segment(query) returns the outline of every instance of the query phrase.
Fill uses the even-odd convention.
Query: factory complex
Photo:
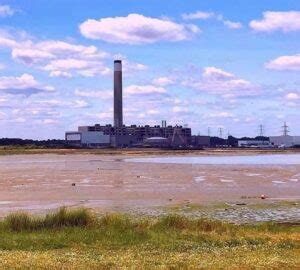
[[[299,136],[280,135],[282,136],[272,136],[264,138],[259,140],[255,139],[249,140],[251,139],[244,139],[238,140],[238,147],[247,148],[247,147],[254,148],[274,148],[272,147],[280,148],[284,148],[295,147],[300,146],[300,136]]]
[[[281,136],[276,136],[266,137],[260,136],[256,138],[247,138],[239,140],[233,137],[226,140],[218,137],[202,136],[198,135],[193,137],[191,128],[179,125],[174,126],[168,125],[166,120],[162,120],[162,124],[153,126],[146,125],[144,126],[133,125],[127,126],[123,124],[123,93],[122,70],[122,64],[121,60],[114,60],[114,93],[113,104],[114,108],[113,113],[114,121],[113,125],[109,124],[105,125],[96,124],[92,126],[79,126],[77,131],[70,131],[65,133],[65,139],[67,144],[72,146],[93,148],[106,147],[114,147],[118,148],[127,147],[147,147],[170,148],[180,148],[197,149],[205,147],[248,147],[255,148],[293,147],[300,146],[300,136],[289,136],[286,124],[284,126],[284,134]]]
[[[79,126],[77,131],[66,132],[65,137],[67,143],[75,146],[88,147],[160,147],[170,147],[174,148],[191,147],[206,147],[210,146],[210,141],[209,136],[192,136],[191,128],[180,126],[173,126],[167,125],[167,121],[163,120],[161,125],[151,126],[148,125],[142,126],[133,125],[127,126],[123,124],[123,109],[122,64],[121,60],[114,60],[114,110],[113,114],[114,118],[114,125],[101,125],[97,124],[93,126]]]
[[[176,147],[181,147],[191,145],[192,140],[191,129],[180,126],[167,126],[163,124],[162,126],[139,126],[133,125],[129,126],[115,127],[111,125],[102,126],[97,124],[93,126],[80,126],[76,132],[66,132],[66,140],[73,143],[87,147],[107,146],[118,147],[148,146],[167,147],[173,146]],[[200,136],[204,138],[209,136]]]

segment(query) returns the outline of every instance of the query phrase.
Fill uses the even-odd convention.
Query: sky
[[[77,130],[79,125],[112,124],[113,108],[113,61],[120,58],[123,62],[123,88],[124,121],[125,125],[159,125],[162,119],[173,125],[186,125],[192,128],[192,133],[204,135],[218,135],[221,127],[224,138],[228,134],[239,137],[259,135],[259,126],[264,125],[264,135],[281,135],[283,123],[287,122],[291,135],[300,135],[300,1],[290,0],[263,1],[259,0],[212,0],[208,1],[192,0],[119,0],[115,1],[93,0],[0,0],[0,137],[43,139],[54,138],[63,139],[65,131]]]

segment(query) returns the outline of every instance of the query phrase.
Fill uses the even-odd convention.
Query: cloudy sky
[[[222,126],[224,136],[229,133],[235,136],[258,135],[259,124],[264,125],[266,135],[280,134],[283,122],[287,121],[293,135],[300,134],[300,1],[290,0],[263,1],[259,0],[212,0],[208,1],[190,0],[117,0],[113,1],[97,0],[0,0],[0,137],[15,137],[41,139],[50,138],[63,138],[65,130],[76,130],[78,125],[106,124],[112,122],[112,77],[113,59],[123,59],[124,77],[124,123],[129,124],[159,124],[163,118],[170,124],[179,124],[191,126],[194,134],[206,134],[209,126],[212,135],[218,134],[218,129]]]

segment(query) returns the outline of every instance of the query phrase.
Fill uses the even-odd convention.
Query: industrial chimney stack
[[[120,60],[115,60],[114,63],[114,127],[122,127],[123,125],[123,114],[122,95],[122,61]]]

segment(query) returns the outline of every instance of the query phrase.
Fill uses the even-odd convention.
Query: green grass
[[[63,208],[57,212],[41,217],[37,217],[22,213],[11,214],[0,222],[0,261],[1,269],[120,269],[128,268],[133,269],[197,269],[201,268],[220,269],[252,269],[256,268],[279,269],[297,269],[300,265],[300,230],[299,226],[266,223],[254,225],[237,225],[216,221],[201,219],[192,219],[177,215],[172,215],[156,218],[140,218],[117,214],[109,214],[97,217],[91,212],[85,209],[68,210]]]
[[[54,213],[48,214],[44,217],[37,217],[31,216],[25,213],[12,213],[6,217],[3,223],[4,227],[5,227],[13,231],[25,231],[23,230],[31,231],[43,229],[52,229],[64,227],[85,227],[94,223],[94,216],[90,212],[85,209],[77,209],[70,211],[63,207],[59,211]]]

